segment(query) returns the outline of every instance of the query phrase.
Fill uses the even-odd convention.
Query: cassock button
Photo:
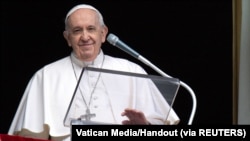
[[[91,83],[91,87],[94,87],[95,85],[95,83]]]
[[[96,100],[99,98],[96,96],[94,96],[93,99]]]

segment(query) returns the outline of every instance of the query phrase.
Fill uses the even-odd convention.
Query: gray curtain
[[[239,72],[238,77],[239,75],[238,90],[238,119],[237,123],[240,124],[250,124],[250,0],[242,0],[241,5],[241,24],[239,46]]]

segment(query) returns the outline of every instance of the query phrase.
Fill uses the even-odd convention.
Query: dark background
[[[82,0],[81,2],[91,4],[101,11],[104,17],[105,22],[109,28],[109,32],[113,33],[126,43],[169,75],[178,78],[190,86],[195,92],[197,99],[197,109],[193,124],[232,124],[232,0],[136,0],[132,1],[120,0]],[[64,18],[69,9],[80,1],[53,1],[33,0],[19,1],[3,0],[1,3],[1,70],[0,133],[7,133],[9,127],[17,108],[23,93],[29,80],[36,71],[45,65],[70,54],[70,49],[67,45],[62,35],[64,28]],[[174,104],[174,108],[182,120],[180,124],[186,124],[190,115],[192,102],[189,94],[182,86],[179,91]],[[149,74],[160,75],[148,67],[129,55],[108,43],[104,43],[103,49],[107,54],[118,57],[126,58],[143,66]]]

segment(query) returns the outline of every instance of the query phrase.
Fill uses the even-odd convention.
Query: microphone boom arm
[[[192,89],[186,84],[184,82],[180,81],[180,85],[186,89],[190,94],[192,98],[193,103],[192,108],[192,110],[189,118],[188,125],[192,125],[192,124],[196,110],[197,106],[197,101],[196,96]],[[161,70],[153,64],[148,60],[142,56],[140,54],[137,59],[139,60],[153,69],[161,75],[165,77],[170,77],[170,78],[172,77],[168,75]]]
[[[168,75],[161,70],[156,66],[153,64],[148,60],[142,56],[134,50],[121,41],[120,41],[118,37],[111,33],[110,33],[107,38],[107,41],[114,46],[115,46],[124,51],[132,56],[136,58],[153,69],[157,72],[164,77],[168,77],[170,78],[172,77]],[[197,102],[195,94],[191,88],[186,84],[184,82],[180,81],[180,85],[184,87],[190,94],[192,98],[193,104],[192,109],[188,123],[188,125],[191,125],[193,121],[194,116],[196,111],[197,106]]]

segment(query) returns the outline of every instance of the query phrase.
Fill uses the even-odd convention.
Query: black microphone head
[[[119,39],[118,37],[111,33],[110,33],[107,38],[107,41],[111,44],[115,46],[117,42]]]

